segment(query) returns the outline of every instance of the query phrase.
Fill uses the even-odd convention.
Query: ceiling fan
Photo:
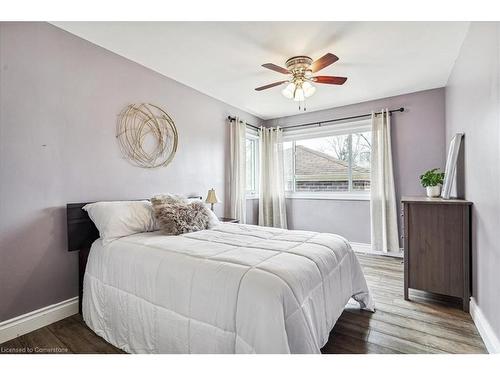
[[[288,59],[285,63],[286,68],[281,67],[272,63],[263,64],[262,66],[268,69],[284,74],[291,74],[290,78],[286,80],[275,82],[270,84],[255,88],[256,92],[264,90],[287,83],[289,84],[282,90],[282,94],[289,99],[303,103],[307,97],[313,95],[316,89],[312,83],[330,84],[339,85],[344,84],[347,79],[346,77],[328,76],[313,76],[313,74],[334,63],[338,60],[338,57],[329,52],[314,62],[309,56],[295,56]],[[301,108],[299,103],[299,109]]]

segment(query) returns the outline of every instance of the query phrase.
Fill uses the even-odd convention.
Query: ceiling
[[[283,79],[284,75],[262,68],[261,63],[272,62],[283,67],[286,59],[295,55],[307,55],[316,60],[328,51],[338,56],[340,60],[321,71],[320,75],[336,75],[349,77],[343,86],[323,85],[317,84],[317,92],[306,102],[308,111],[318,110],[433,88],[445,86],[468,27],[468,22],[53,22],[54,25],[213,97],[265,119],[291,115],[299,113],[297,104],[281,95],[281,86],[256,93],[255,87]]]

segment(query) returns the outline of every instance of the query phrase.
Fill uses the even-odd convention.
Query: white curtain
[[[399,246],[397,222],[397,207],[395,195],[391,146],[391,136],[390,115],[387,109],[377,114],[372,113],[372,144],[371,167],[371,200],[370,204],[371,214],[371,241],[373,250],[384,252],[394,251],[399,251]]]
[[[245,123],[238,118],[230,122],[230,181],[229,185],[230,207],[230,217],[237,219],[242,223],[246,223],[246,127]]]
[[[261,128],[260,133],[260,168],[259,211],[259,225],[264,226],[283,228],[287,228],[285,193],[284,161],[283,154],[282,129],[276,128]]]

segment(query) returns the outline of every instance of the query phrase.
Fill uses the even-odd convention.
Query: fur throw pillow
[[[189,203],[189,200],[182,196],[174,194],[158,194],[160,195],[156,195],[152,198],[149,200],[154,204],[156,201],[156,204],[162,204],[183,203]]]
[[[208,229],[211,217],[209,210],[203,202],[195,202],[187,203],[184,201],[155,197],[151,199],[155,216],[161,230],[168,234],[175,235]]]

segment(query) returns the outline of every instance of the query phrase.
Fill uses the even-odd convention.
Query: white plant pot
[[[427,196],[431,198],[439,197],[441,192],[441,186],[439,185],[435,186],[430,186],[426,187]]]

